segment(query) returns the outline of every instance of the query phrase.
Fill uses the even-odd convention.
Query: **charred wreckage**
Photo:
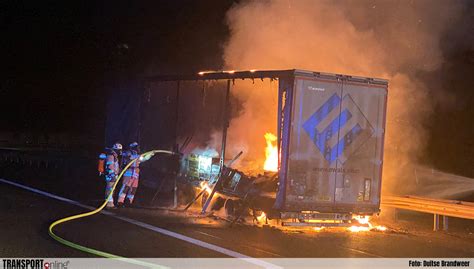
[[[242,71],[201,72],[195,75],[181,76],[155,76],[146,78],[146,83],[161,83],[160,90],[174,97],[172,101],[178,103],[183,83],[196,83],[204,81],[223,81],[224,107],[220,153],[216,157],[198,153],[183,154],[172,160],[160,159],[145,165],[139,193],[153,202],[166,187],[173,193],[173,203],[176,207],[186,189],[194,189],[183,204],[187,210],[193,203],[200,203],[202,212],[224,209],[225,213],[234,221],[244,216],[252,216],[256,219],[263,214],[269,219],[276,219],[282,226],[348,226],[355,221],[354,216],[369,216],[380,212],[380,201],[388,86],[388,80],[300,70],[283,70],[263,71]],[[240,153],[230,160],[226,160],[227,130],[229,126],[229,96],[235,80],[269,79],[278,82],[278,106],[275,116],[277,127],[276,142],[278,165],[277,171],[254,175],[249,175],[232,167],[233,163],[245,152]],[[159,103],[141,107],[139,114],[142,124],[138,138],[144,146],[150,149],[159,145],[157,139],[160,127],[150,130],[143,128],[145,124],[166,125],[166,123],[157,123],[152,114],[160,109]],[[180,151],[191,142],[189,136],[179,148],[175,143],[175,150]],[[176,123],[179,112],[176,105]]]

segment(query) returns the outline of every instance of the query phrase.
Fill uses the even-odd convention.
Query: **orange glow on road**
[[[348,228],[349,231],[354,232],[370,231],[370,227],[360,226],[352,226]]]

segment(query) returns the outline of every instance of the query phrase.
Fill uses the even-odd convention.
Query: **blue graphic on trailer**
[[[345,95],[342,100],[338,94],[334,94],[313,114],[303,124],[303,128],[309,136],[312,141],[323,155],[325,159],[331,163],[338,159],[343,163],[347,160],[348,156],[355,151],[357,147],[367,140],[373,132],[373,128],[349,95]]]

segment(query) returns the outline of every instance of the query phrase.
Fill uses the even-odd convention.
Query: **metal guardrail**
[[[474,220],[474,203],[461,201],[451,200],[437,199],[413,196],[382,196],[382,205],[389,207],[434,214],[434,225],[433,230],[435,231],[439,230],[440,224],[440,216],[443,216],[443,229],[448,230],[448,217],[454,217]]]

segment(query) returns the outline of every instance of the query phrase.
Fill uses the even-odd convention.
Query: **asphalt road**
[[[383,223],[394,229],[384,232],[370,232],[352,233],[342,229],[299,232],[258,227],[251,225],[238,225],[232,227],[225,221],[211,217],[201,217],[193,211],[187,212],[126,208],[112,211],[113,215],[101,214],[62,225],[57,228],[57,234],[76,243],[104,251],[127,257],[228,257],[234,255],[271,258],[290,257],[468,257],[474,257],[474,237],[470,229],[472,222],[451,222],[457,233],[429,232],[429,218],[416,215],[408,215],[395,223]],[[7,257],[91,257],[93,256],[64,246],[49,237],[47,229],[51,222],[62,217],[85,211],[86,209],[36,193],[0,182],[0,239],[0,256]],[[84,200],[80,203],[95,206],[100,202],[96,200]],[[39,182],[35,187],[41,189]],[[174,232],[171,236],[164,233]],[[65,197],[73,199],[78,197]]]

